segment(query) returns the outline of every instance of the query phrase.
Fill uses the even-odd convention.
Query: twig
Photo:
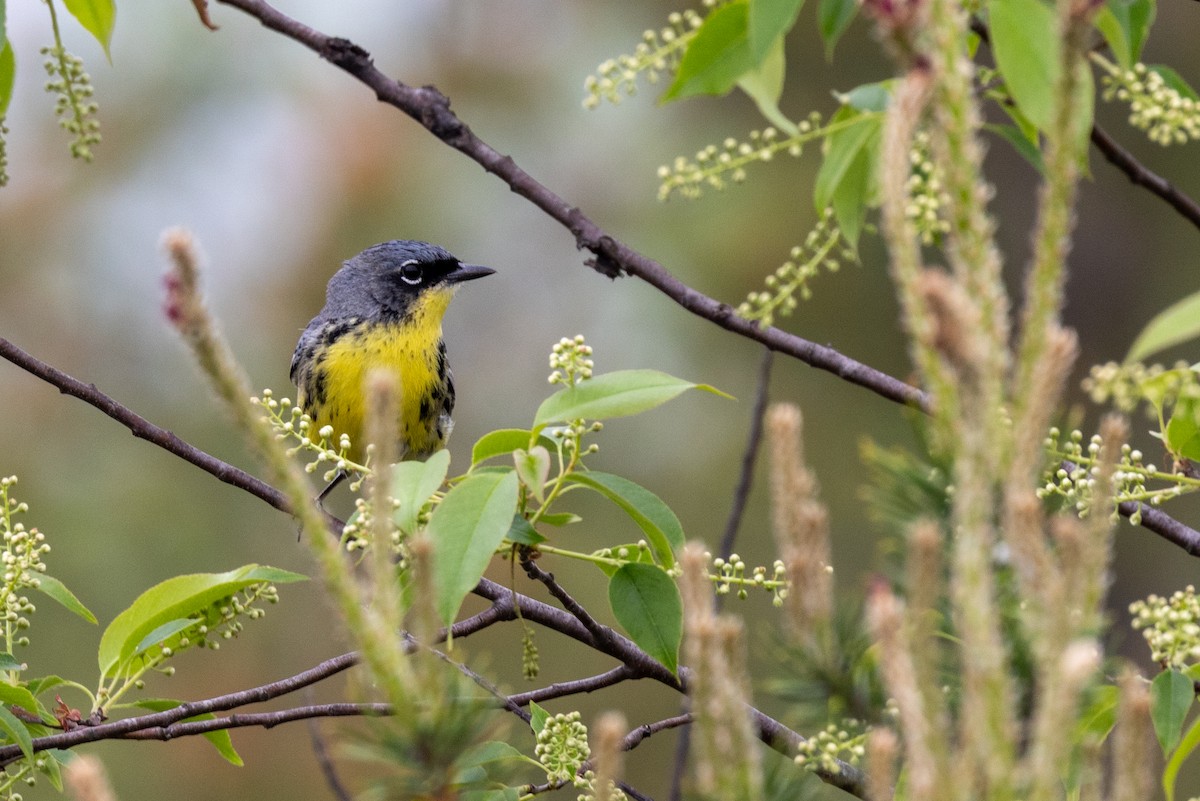
[[[55,387],[61,392],[84,401],[124,426],[136,437],[152,443],[196,466],[224,482],[254,495],[280,511],[291,513],[291,509],[283,493],[260,479],[193,446],[167,430],[155,425],[101,391],[93,384],[86,384],[31,355],[10,341],[0,337],[0,356]],[[329,522],[340,531],[341,523],[330,515]]]
[[[741,461],[739,476],[720,546],[719,555],[727,559],[733,551],[735,539],[738,532],[753,482],[754,471],[762,435],[764,418],[768,400],[768,391],[774,352],[765,348],[758,372],[755,401],[751,414],[751,423]]]
[[[604,673],[580,679],[555,683],[545,687],[508,696],[509,701],[519,706],[524,706],[532,702],[540,703],[544,701],[576,694],[590,693],[636,677],[630,668],[623,664]]]
[[[626,751],[633,750],[643,741],[658,732],[690,724],[694,721],[694,717],[690,712],[672,717],[660,720],[653,723],[641,725],[630,731],[622,741],[621,750]]]
[[[1090,137],[1092,142],[1108,161],[1123,172],[1133,184],[1143,187],[1166,202],[1193,225],[1200,228],[1200,203],[1148,168],[1122,146],[1098,124],[1093,124]]]
[[[327,785],[337,801],[352,801],[352,795],[342,782],[332,758],[329,753],[326,741],[315,718],[311,718],[306,721],[314,756]]]
[[[305,706],[270,712],[256,713],[238,713],[227,716],[193,721],[181,721],[159,726],[147,726],[118,735],[111,739],[166,741],[180,737],[204,734],[215,731],[246,727],[261,727],[267,729],[289,722],[327,717],[387,716],[394,713],[391,705],[384,703],[361,703],[339,702]]]
[[[263,702],[304,688],[354,666],[358,661],[357,653],[348,653],[327,660],[310,669],[289,677],[257,687],[204,700],[184,703],[171,709],[144,715],[107,722],[96,726],[81,726],[71,730],[33,739],[33,751],[40,751],[52,748],[69,748],[83,743],[122,737],[136,731],[172,726],[182,720],[200,715],[224,711],[255,703]],[[19,745],[0,746],[0,766],[6,765],[23,756]]]

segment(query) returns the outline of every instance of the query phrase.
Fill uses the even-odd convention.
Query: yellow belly
[[[366,323],[346,333],[316,353],[310,368],[309,382],[301,382],[299,402],[314,421],[315,430],[329,424],[337,437],[344,433],[350,437],[352,446],[349,458],[360,463],[365,456],[365,424],[367,409],[365,382],[372,371],[381,368],[394,371],[399,379],[400,395],[398,409],[399,459],[423,458],[444,446],[449,434],[449,413],[453,405],[453,390],[441,343],[441,315],[445,305],[435,302],[423,304],[402,321]],[[307,391],[316,381],[323,384],[323,403]]]

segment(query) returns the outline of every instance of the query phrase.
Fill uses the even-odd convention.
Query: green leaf
[[[500,456],[506,456],[519,448],[528,448],[532,439],[532,432],[524,429],[501,429],[487,433],[475,443],[472,453],[472,467],[488,459]],[[556,448],[555,443],[547,437],[538,435],[537,444],[552,450]]]
[[[7,707],[3,705],[0,709],[0,732],[6,735],[8,739],[18,745],[26,758],[33,758],[32,738],[25,724],[14,715]]]
[[[879,135],[875,135],[861,148],[843,175],[833,195],[831,202],[838,227],[845,241],[856,251],[858,241],[874,191],[873,177],[877,174],[875,168],[880,139]]]
[[[750,46],[748,25],[749,21],[748,4],[745,0],[737,0],[708,14],[701,25],[681,58],[674,81],[661,98],[661,103],[702,94],[721,95],[729,91],[743,74],[755,67],[757,63]]]
[[[1111,49],[1119,64],[1124,69],[1130,69],[1140,58],[1140,54],[1156,14],[1156,0],[1107,0],[1106,5],[1096,15],[1094,23]]]
[[[1129,34],[1127,26],[1113,9],[1115,5],[1123,9],[1128,8],[1119,0],[1109,0],[1108,4],[1097,12],[1094,18],[1093,23],[1105,40],[1121,68],[1130,69],[1133,63],[1131,56]],[[1127,13],[1124,22],[1128,21]]]
[[[1055,12],[1038,0],[991,0],[988,4],[992,46],[997,65],[1012,98],[1029,119],[1043,131],[1053,123],[1054,95],[1061,67],[1061,45]]]
[[[1165,765],[1162,776],[1162,784],[1167,801],[1174,801],[1175,793],[1175,784],[1178,773],[1183,764],[1200,743],[1200,716],[1191,725],[1175,750],[1168,759]]]
[[[794,25],[805,0],[749,0],[748,26],[751,51],[756,62],[761,62],[768,54],[773,46],[783,38]]]
[[[38,715],[41,708],[32,692],[24,686],[10,684],[6,682],[0,681],[0,706],[6,710],[10,707],[16,706],[34,715]]]
[[[14,671],[19,672],[25,669],[26,665],[11,654],[0,652],[0,671],[10,672]]]
[[[191,618],[181,618],[164,623],[147,634],[135,647],[132,656],[138,656],[155,646],[163,643],[175,635],[202,624],[203,620]]]
[[[539,519],[544,524],[558,527],[582,521],[581,517],[573,513],[564,512],[562,513],[550,513],[542,515]]]
[[[682,548],[685,539],[681,524],[672,510],[655,494],[634,482],[617,475],[595,471],[572,473],[568,478],[572,482],[585,486],[600,493],[623,509],[645,533],[651,548],[664,568],[674,567],[675,562],[674,552]]]
[[[1044,164],[1042,154],[1036,142],[1032,142],[1016,125],[984,124],[984,129],[996,134],[1011,144],[1018,154],[1025,158],[1040,174],[1044,174]]]
[[[431,516],[427,529],[434,546],[433,561],[434,582],[438,594],[434,604],[440,619],[447,624],[452,623],[465,596],[475,587],[488,565],[496,549],[509,531],[517,505],[518,476],[510,469],[505,471],[473,474],[451,489]]]
[[[825,46],[825,55],[827,60],[832,60],[833,53],[837,43],[856,17],[859,9],[859,0],[820,0],[818,8],[818,29]]]
[[[173,577],[145,591],[110,623],[102,635],[98,656],[101,676],[107,678],[119,675],[145,637],[164,623],[202,613],[212,604],[249,586],[260,583],[287,583],[307,579],[302,575],[275,568],[250,564],[222,574],[195,574]]]
[[[6,39],[0,46],[0,118],[4,117],[12,95],[15,75],[15,61],[11,44]],[[3,34],[2,26],[0,26],[0,34]]]
[[[1115,685],[1101,685],[1094,688],[1089,695],[1089,702],[1082,708],[1077,729],[1083,740],[1082,734],[1101,742],[1106,738],[1115,725],[1119,694],[1119,688]]]
[[[531,701],[529,704],[529,710],[531,715],[530,724],[532,730],[536,735],[541,733],[550,716],[547,710],[546,710],[536,703]]]
[[[450,451],[442,450],[433,454],[425,461],[404,461],[393,466],[391,495],[398,504],[393,514],[393,520],[401,532],[410,535],[416,533],[420,511],[434,493],[440,488],[446,477],[450,462]]]
[[[1183,724],[1194,700],[1194,682],[1178,670],[1164,670],[1151,683],[1150,693],[1151,699],[1151,717],[1155,732],[1164,754],[1169,754],[1179,742]]]
[[[115,20],[116,9],[114,0],[62,0],[67,9],[86,30],[93,35],[103,48],[107,58],[111,61],[110,46]]]
[[[504,538],[519,545],[534,546],[546,541],[545,537],[538,533],[529,522],[521,513],[517,512],[514,516],[510,528]]]
[[[512,453],[517,473],[522,483],[541,504],[545,498],[544,490],[551,466],[551,458],[547,448],[539,445],[527,451],[519,448]]]
[[[796,133],[797,127],[778,107],[778,102],[782,92],[786,64],[784,54],[783,40],[781,36],[758,66],[745,73],[737,82],[737,86],[755,102],[761,114],[774,125],[790,135]]]
[[[845,93],[835,93],[836,98],[841,104],[863,112],[885,112],[890,102],[894,83],[892,79],[858,86]]]
[[[814,188],[814,205],[819,212],[830,206],[836,192],[862,150],[870,146],[873,140],[877,141],[882,122],[882,115],[862,112],[843,105],[830,121],[830,126],[846,125],[828,136],[825,141],[824,159],[816,177]]]
[[[660,568],[638,563],[623,565],[609,581],[609,601],[617,621],[639,647],[674,673],[678,670],[678,655],[682,634],[682,602],[676,583]]]
[[[1173,455],[1200,462],[1200,400],[1190,397],[1181,397],[1175,405],[1164,432],[1164,443]]]
[[[40,574],[38,578],[38,590],[77,616],[93,624],[98,622],[94,614],[81,603],[78,599],[61,581],[47,574]]]
[[[1155,316],[1142,330],[1135,339],[1124,361],[1127,364],[1143,360],[1147,356],[1167,348],[1193,339],[1200,335],[1200,292],[1196,292],[1176,302]]]
[[[638,414],[654,408],[690,389],[699,389],[725,397],[731,397],[710,386],[689,382],[655,370],[641,369],[606,373],[559,391],[542,402],[535,416],[535,426],[542,427],[548,424],[579,419],[601,420]]]
[[[218,730],[204,733],[202,736],[212,744],[219,754],[228,762],[235,766],[244,766],[244,762],[234,747],[229,730]],[[138,701],[135,705],[151,712],[166,711],[180,706],[182,702],[171,699],[144,699]],[[182,719],[188,721],[214,720],[215,715],[208,713],[204,713]]]

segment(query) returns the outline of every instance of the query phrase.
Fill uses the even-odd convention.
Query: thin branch
[[[387,716],[393,714],[392,705],[384,703],[361,703],[339,702],[298,707],[277,711],[258,713],[237,713],[227,716],[201,720],[176,722],[160,726],[147,726],[122,734],[111,739],[168,741],[179,737],[200,735],[216,731],[247,727],[259,727],[269,729],[284,723],[330,717],[340,717]]]
[[[307,722],[307,726],[314,756],[326,784],[337,801],[353,801],[352,795],[339,776],[336,766],[329,752],[326,740],[316,719],[311,717]]]
[[[577,694],[589,693],[612,686],[628,679],[637,678],[632,669],[623,664],[604,673],[580,679],[555,683],[545,687],[508,696],[508,701],[519,706],[525,706],[532,702],[541,703],[545,701]]]
[[[631,751],[652,735],[662,731],[690,724],[694,721],[694,716],[690,712],[672,717],[660,720],[653,723],[641,725],[630,731],[622,741],[621,750],[626,751]]]
[[[774,352],[765,348],[758,372],[755,401],[751,414],[751,423],[741,461],[739,476],[720,546],[719,555],[727,559],[733,551],[736,538],[753,483],[754,470],[762,437],[764,418],[768,400],[768,391]]]
[[[1166,202],[1193,225],[1200,228],[1200,203],[1145,166],[1100,126],[1094,123],[1091,132],[1091,141],[1109,162],[1125,173],[1131,182],[1146,189]]]
[[[41,751],[51,748],[69,748],[83,743],[123,737],[135,731],[171,726],[185,719],[199,715],[225,711],[254,703],[264,702],[296,691],[337,674],[357,664],[359,660],[357,653],[348,653],[327,660],[310,669],[289,677],[257,687],[200,701],[187,702],[168,710],[108,722],[95,726],[81,726],[67,731],[33,739],[32,751]],[[23,757],[19,745],[0,746],[0,767]]]
[[[101,391],[93,384],[86,384],[31,355],[10,341],[0,337],[0,356],[55,387],[62,393],[83,400],[124,426],[136,437],[152,443],[196,466],[220,480],[254,495],[280,511],[291,513],[291,508],[282,492],[258,478],[195,447],[167,430],[155,425]],[[340,532],[340,522],[330,516],[329,523],[336,523]]]

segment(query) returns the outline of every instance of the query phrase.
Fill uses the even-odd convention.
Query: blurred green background
[[[548,347],[562,335],[586,334],[599,371],[647,366],[718,386],[738,401],[693,393],[652,414],[607,425],[594,465],[646,484],[675,508],[689,536],[716,546],[727,514],[749,415],[761,349],[691,315],[636,280],[611,281],[585,268],[570,236],[526,202],[336,69],[234,9],[213,5],[217,33],[203,29],[189,3],[121,0],[110,66],[97,45],[69,19],[63,35],[93,76],[104,138],[93,164],[74,163],[54,120],[37,49],[51,41],[46,8],[34,0],[9,0],[7,29],[18,60],[17,88],[8,116],[10,186],[0,191],[0,334],[220,458],[257,471],[161,315],[162,230],[179,224],[194,231],[204,249],[209,300],[256,385],[290,395],[287,370],[296,336],[322,303],[325,282],[341,261],[376,241],[426,238],[499,273],[461,292],[446,320],[446,336],[460,394],[452,458],[463,469],[473,440],[491,428],[527,426],[546,387]],[[692,202],[656,203],[657,166],[764,123],[741,96],[656,106],[657,86],[589,113],[581,106],[583,80],[604,59],[632,50],[644,29],[661,27],[673,4],[658,2],[559,3],[551,0],[307,2],[279,3],[305,23],[365,46],[381,70],[412,85],[435,83],[474,131],[618,237],[653,257],[695,288],[736,306],[813,226],[811,188],[818,152],[752,169],[748,184]],[[181,572],[218,571],[251,561],[312,572],[291,520],[128,433],[98,412],[0,361],[0,474],[21,476],[16,492],[54,548],[48,566],[106,623],[150,584]],[[1090,178],[1082,188],[1066,318],[1081,336],[1083,354],[1071,392],[1089,364],[1120,358],[1145,319],[1198,285],[1196,230],[1092,153]],[[860,503],[860,439],[910,444],[910,426],[897,406],[794,361],[777,359],[770,395],[801,404],[806,416],[806,451],[831,509],[839,590],[852,598],[879,564],[878,538]],[[228,767],[204,741],[98,744],[121,799],[324,798],[304,725],[234,733],[247,767]],[[282,604],[219,654],[184,654],[175,679],[153,679],[146,694],[190,699],[229,692],[293,674],[348,647],[316,582],[281,588]],[[815,281],[815,296],[782,326],[898,376],[909,374],[881,248],[868,238],[861,263]],[[795,119],[837,107],[831,94],[890,74],[861,19],[827,63],[810,4],[788,42],[789,72],[782,108]],[[1122,613],[1130,599],[1195,582],[1200,563],[1145,531],[1122,526],[1113,595],[1114,641],[1132,658],[1146,660]],[[29,676],[53,672],[93,685],[99,631],[42,602],[33,623]],[[987,167],[1002,190],[994,205],[1013,283],[1027,256],[1036,185],[1033,170],[1002,143],[993,143]],[[1145,56],[1200,84],[1194,36],[1200,4],[1164,2]],[[1159,149],[1124,124],[1125,109],[1102,104],[1098,117],[1142,159],[1194,196],[1200,196],[1197,146]],[[679,699],[643,683],[550,705],[552,710],[623,708],[633,725],[675,713]],[[505,627],[461,643],[472,661],[510,688],[521,689],[518,631]],[[585,551],[637,537],[621,514],[595,503],[579,507],[587,522],[564,532],[564,543]],[[605,670],[612,663],[543,633],[543,683]],[[674,740],[669,733],[646,742],[629,760],[633,780],[663,798]],[[755,674],[770,677],[775,621],[766,596],[730,606],[747,612]],[[774,559],[762,482],[753,495],[737,549],[756,565]],[[576,564],[548,564],[593,610],[607,615],[600,575]],[[1200,525],[1200,505],[1185,500],[1172,511]],[[1155,458],[1160,451],[1137,424],[1138,443]],[[785,716],[785,707],[763,695],[764,709]],[[316,697],[338,698],[339,681]],[[1197,358],[1186,346],[1167,358]],[[53,796],[44,784],[27,797]]]

